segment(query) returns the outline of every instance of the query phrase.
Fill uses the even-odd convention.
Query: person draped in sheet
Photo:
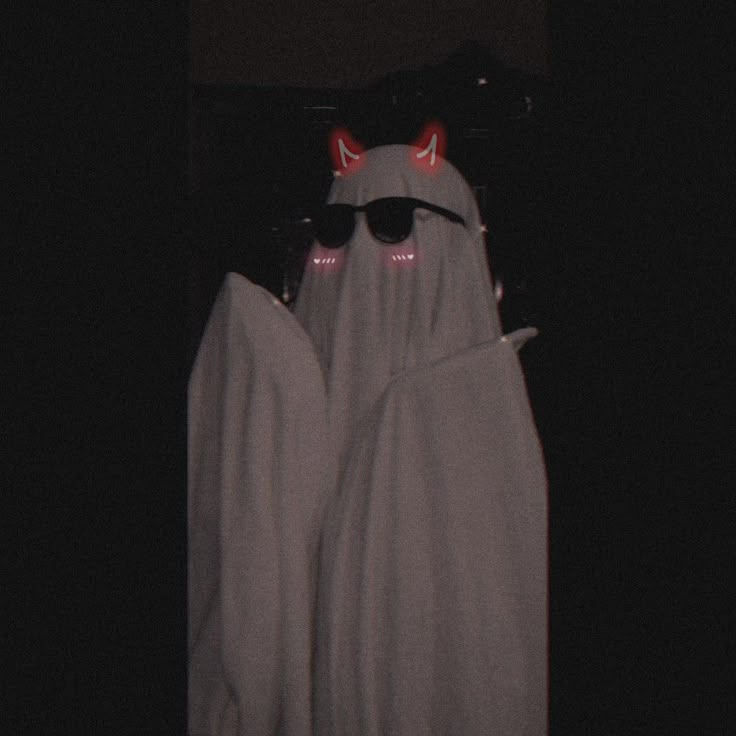
[[[361,152],[361,166],[336,176],[325,210],[315,221],[316,235],[294,311],[315,345],[326,382],[328,441],[321,454],[333,463],[336,493],[322,541],[314,680],[315,734],[370,736],[437,734],[539,736],[546,733],[547,662],[546,595],[546,483],[543,461],[514,345],[527,337],[503,338],[486,258],[480,217],[472,190],[453,166],[438,157],[436,171],[411,165],[422,152],[411,146],[389,145]]]
[[[546,733],[546,484],[542,457],[516,352],[530,331],[503,336],[493,295],[478,210],[470,187],[448,162],[433,153],[431,167],[416,166],[424,151],[395,144],[343,157],[325,209],[314,218],[317,233],[293,315],[265,291],[238,274],[228,274],[210,316],[189,383],[189,736],[374,736],[473,735],[542,736]]]

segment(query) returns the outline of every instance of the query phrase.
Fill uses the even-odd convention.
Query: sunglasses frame
[[[352,238],[356,225],[355,212],[365,212],[368,226],[374,238],[386,245],[394,245],[407,239],[413,230],[414,222],[414,210],[423,209],[442,216],[452,222],[466,226],[465,220],[458,214],[437,205],[411,197],[383,197],[369,202],[363,205],[355,205],[337,202],[325,205],[321,211],[325,212],[332,208],[340,208],[344,211],[350,210],[353,214],[353,224],[348,236],[340,242],[335,244],[325,244],[317,236],[318,228],[315,224],[315,238],[324,248],[333,249],[341,247]],[[371,224],[371,217],[370,210],[375,209],[376,205],[388,204],[393,201],[404,203],[409,206],[412,218],[412,225],[406,236],[398,240],[386,240],[376,233]]]

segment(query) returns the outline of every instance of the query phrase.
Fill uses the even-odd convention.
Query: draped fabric
[[[323,379],[310,342],[287,309],[264,290],[236,274],[229,274],[213,307],[189,383],[189,529],[188,554],[189,614],[189,734],[233,736],[285,733],[299,735],[311,733],[311,677],[318,537],[328,484],[323,477],[321,456],[326,444]]]
[[[293,316],[242,277],[229,276],[212,313],[190,383],[190,734],[278,734],[353,735],[492,734],[540,736],[546,733],[547,663],[547,494],[543,460],[516,351],[533,330],[503,336],[492,290],[479,214],[471,188],[446,160],[431,174],[410,163],[419,149],[395,145],[364,151],[361,169],[335,178],[328,202],[361,205],[385,196],[413,197],[458,213],[466,224],[417,208],[410,238],[390,247],[375,240],[360,212],[352,238],[339,250],[313,245]]]
[[[546,619],[546,504],[544,468],[516,354],[510,341],[500,340],[475,346],[433,364],[403,374],[392,381],[373,410],[353,448],[323,539],[316,678],[316,734],[406,734],[533,735],[546,733]]]

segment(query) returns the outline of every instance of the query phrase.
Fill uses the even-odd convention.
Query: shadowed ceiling
[[[440,62],[466,40],[474,40],[486,46],[505,64],[533,74],[547,75],[546,1],[542,0],[429,0],[404,6],[394,0],[307,0],[298,4],[279,0],[191,0],[191,35],[190,80],[197,84],[281,85],[311,87],[359,86],[371,82],[396,69],[408,69]]]

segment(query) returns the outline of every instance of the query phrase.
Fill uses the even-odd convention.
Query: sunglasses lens
[[[342,203],[326,205],[313,217],[314,238],[325,248],[339,248],[350,240],[354,232],[356,211],[365,211],[368,226],[374,238],[386,244],[394,244],[406,240],[412,232],[414,221],[414,210],[418,207],[440,214],[452,221],[464,224],[463,219],[454,213],[434,205],[411,198],[397,197],[389,197],[375,200],[362,207]]]
[[[320,244],[327,248],[338,248],[345,244],[351,237],[354,229],[355,220],[353,208],[349,205],[334,204],[324,206],[314,219],[315,237]]]
[[[412,230],[414,205],[400,198],[386,198],[372,202],[366,209],[369,228],[376,239],[385,243],[398,243],[408,238]]]

